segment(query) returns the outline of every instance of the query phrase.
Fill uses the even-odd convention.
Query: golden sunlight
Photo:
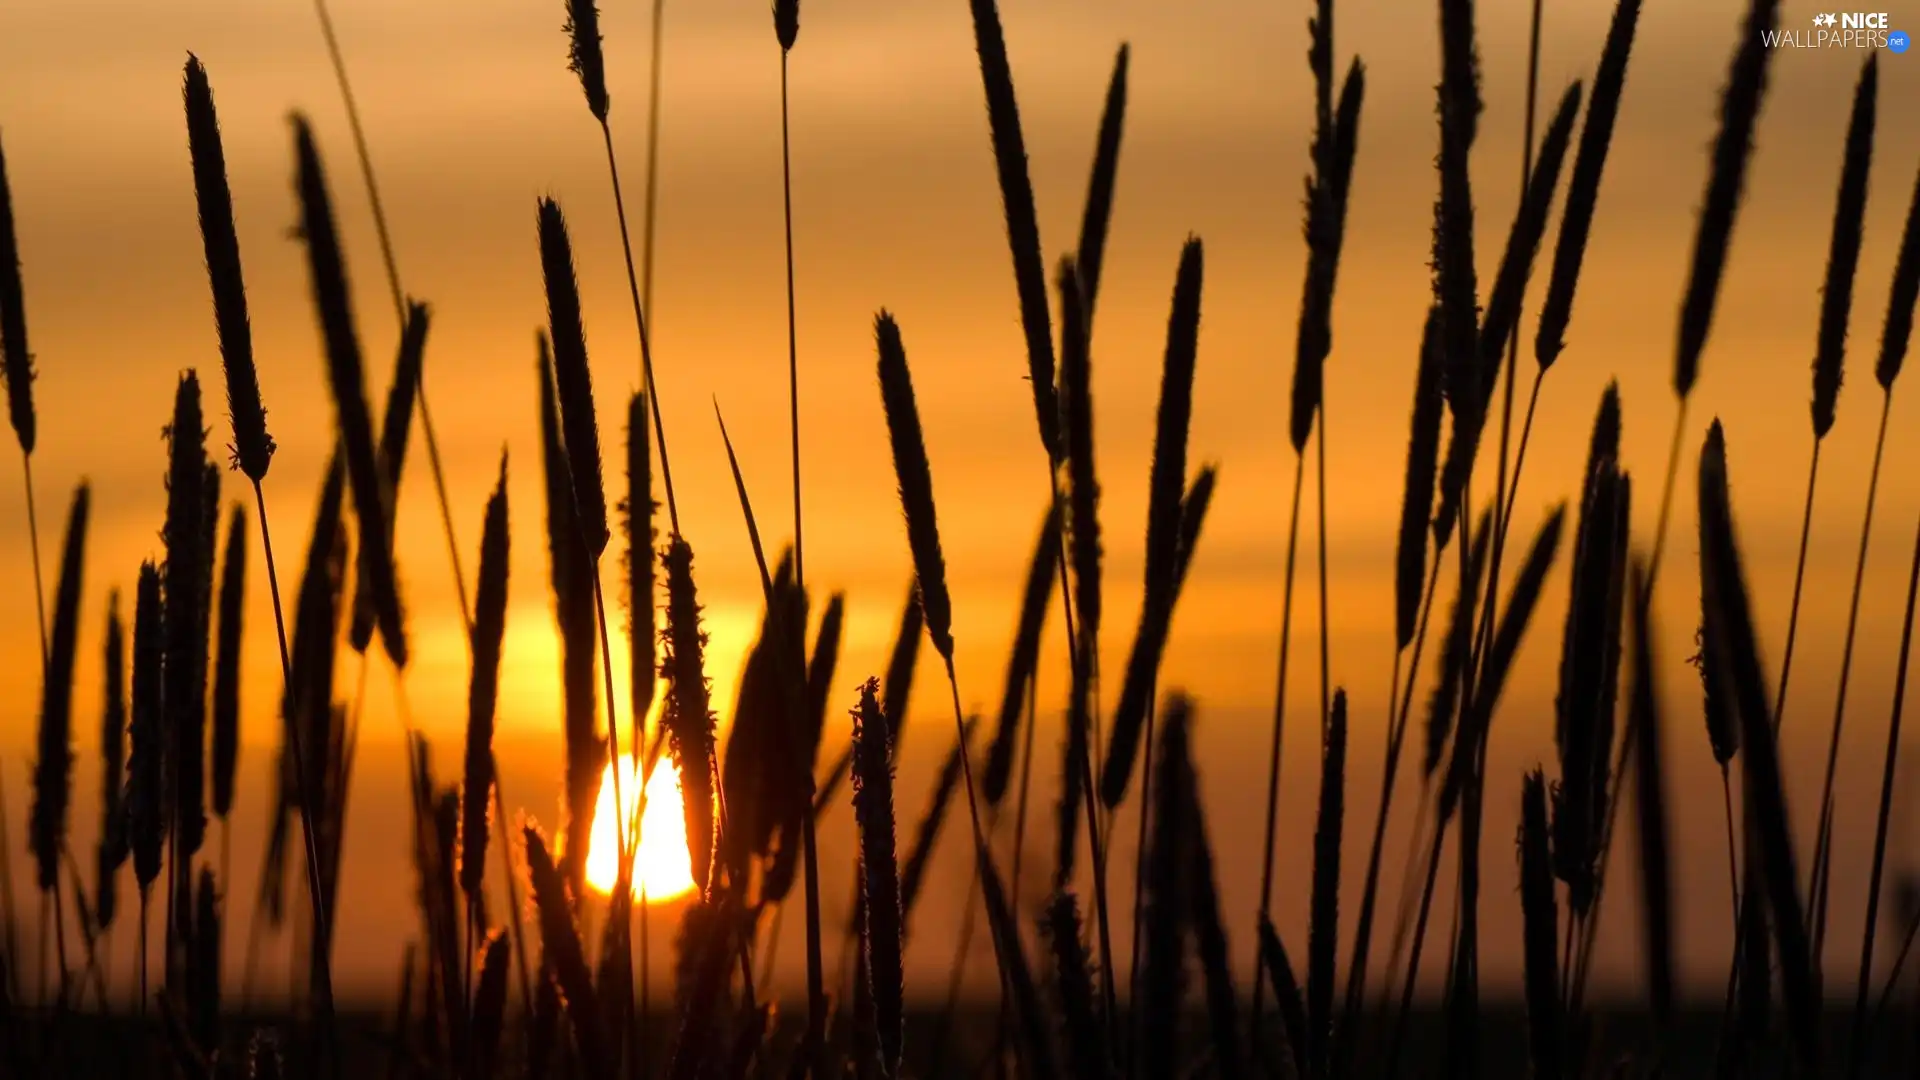
[[[663,755],[646,785],[646,799],[632,890],[635,897],[659,902],[679,896],[693,889],[690,858],[686,843],[678,769]],[[586,870],[587,883],[599,893],[611,893],[617,881],[619,845],[614,809],[613,764],[605,770],[595,812]],[[640,790],[636,765],[630,757],[620,755],[620,796],[626,821],[631,822],[638,804]]]

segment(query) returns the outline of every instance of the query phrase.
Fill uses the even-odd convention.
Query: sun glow
[[[633,896],[653,902],[674,898],[692,890],[691,864],[685,837],[682,801],[678,772],[669,759],[660,759],[646,785],[646,801],[640,831],[640,843],[634,866]],[[586,870],[587,884],[602,894],[611,893],[617,882],[619,846],[614,807],[613,768],[611,762],[605,771],[596,806]],[[631,823],[639,803],[641,787],[635,762],[623,754],[620,759],[620,800],[624,805],[624,819]]]

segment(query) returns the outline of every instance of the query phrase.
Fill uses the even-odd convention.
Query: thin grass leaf
[[[980,718],[969,717],[959,738],[943,760],[932,789],[927,807],[916,829],[915,836],[900,875],[900,889],[903,928],[909,920],[916,900],[919,895],[948,810],[962,774],[962,755],[969,752],[971,736]]]
[[[394,373],[386,398],[378,452],[387,491],[393,495],[396,510],[415,402],[422,377],[424,350],[430,324],[430,311],[425,304],[410,300]],[[362,539],[357,564],[357,578],[349,641],[355,652],[364,653],[371,643],[375,617],[373,598],[369,584],[374,572],[367,566],[377,543],[392,548],[392,536]]]
[[[1476,623],[1476,612],[1491,534],[1491,510],[1490,506],[1480,519],[1466,568],[1458,584],[1439,661],[1440,666],[1437,684],[1428,704],[1423,757],[1423,774],[1430,782],[1439,767],[1459,713],[1464,711],[1461,701],[1463,683],[1472,643],[1471,635]]]
[[[1265,976],[1274,989],[1276,1002],[1281,1018],[1285,1049],[1296,1077],[1308,1076],[1305,1049],[1308,1040],[1306,1011],[1303,996],[1283,943],[1269,918],[1263,915],[1260,920],[1261,961]]]
[[[1035,981],[1021,941],[1018,925],[996,868],[991,859],[981,859],[977,861],[985,913],[996,942],[996,952],[1009,989],[1010,1006],[1025,1052],[1023,1060],[1031,1075],[1042,1078],[1059,1076],[1056,1052]]]
[[[1344,690],[1335,691],[1328,725],[1323,733],[1323,751],[1319,804],[1315,835],[1308,964],[1306,1053],[1309,1075],[1316,1077],[1328,1076],[1331,1068],[1334,982],[1336,976],[1339,912],[1339,889],[1344,803],[1347,732],[1347,702]]]
[[[1049,505],[1029,566],[1017,628],[1009,658],[998,722],[983,776],[981,791],[989,805],[997,806],[1005,796],[1012,776],[1018,744],[1021,714],[1037,667],[1044,625],[1054,587],[1060,542],[1061,508],[1057,502]]]
[[[1148,1016],[1172,1019],[1181,1015],[1185,964],[1183,950],[1189,896],[1182,884],[1182,856],[1190,842],[1189,814],[1192,804],[1189,744],[1191,701],[1181,694],[1170,695],[1163,709],[1152,805],[1151,843],[1147,851],[1146,886],[1140,981],[1144,998],[1139,1007]],[[1141,1076],[1158,1080],[1170,1080],[1178,1075],[1179,1046],[1170,1029],[1155,1031],[1143,1025],[1137,1050]]]
[[[1766,691],[1731,510],[1724,434],[1717,419],[1709,430],[1699,465],[1699,506],[1703,552],[1703,585],[1716,612],[1707,646],[1725,659],[1727,682],[1739,714],[1743,734],[1744,792],[1750,829],[1767,902],[1796,1057],[1808,1075],[1817,1075],[1820,1057],[1818,995],[1800,896],[1792,840]]]
[[[1657,653],[1653,641],[1650,592],[1642,587],[1647,574],[1643,560],[1635,558],[1632,574],[1633,637],[1633,676],[1630,723],[1637,733],[1635,798],[1648,996],[1656,1022],[1665,1028],[1672,1023],[1674,970],[1673,947],[1673,895],[1663,718],[1660,713],[1658,678],[1652,659]]]
[[[185,68],[183,92],[198,213],[222,359],[233,439],[230,449],[234,465],[255,484],[265,479],[276,446],[266,428],[266,416],[255,366],[239,248],[217,116],[205,68],[190,52]]]
[[[1507,677],[1555,557],[1565,514],[1563,503],[1554,507],[1540,528],[1503,609],[1470,706],[1462,711],[1449,772],[1441,794],[1441,819],[1450,819],[1467,784],[1478,783],[1476,764]]]
[[[1229,949],[1216,878],[1215,860],[1199,792],[1197,776],[1190,776],[1186,785],[1190,803],[1187,811],[1190,833],[1186,875],[1191,892],[1189,903],[1197,957],[1203,977],[1215,1072],[1225,1080],[1245,1075],[1236,993],[1231,972]],[[1344,695],[1337,700],[1344,711]]]

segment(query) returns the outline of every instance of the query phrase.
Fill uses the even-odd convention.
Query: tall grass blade
[[[1703,584],[1718,615],[1708,624],[1713,633],[1706,646],[1721,654],[1743,730],[1744,791],[1750,828],[1773,932],[1796,1057],[1803,1070],[1816,1075],[1820,1058],[1818,1000],[1777,753],[1731,510],[1724,435],[1716,420],[1707,437],[1699,465],[1699,504],[1703,549]],[[1757,969],[1748,963],[1749,977]]]
[[[1060,416],[1055,396],[1055,360],[1047,297],[1047,285],[1024,141],[1005,42],[995,0],[970,0],[974,35],[988,110],[989,123],[1028,355],[1030,378],[1042,443],[1053,463],[1061,461]]]
[[[1334,986],[1338,940],[1341,845],[1343,827],[1347,733],[1347,702],[1344,690],[1335,692],[1329,723],[1323,733],[1323,751],[1318,814],[1315,834],[1308,963],[1306,1055],[1310,1077],[1330,1076]]]
[[[301,205],[301,234],[306,242],[313,297],[326,344],[328,377],[355,508],[363,536],[389,536],[390,498],[381,481],[365,394],[363,368],[346,275],[321,162],[306,118],[295,115],[294,122],[298,172],[296,185]],[[404,668],[409,655],[397,575],[391,555],[377,548],[368,566],[377,624],[384,647],[395,666]]]
[[[377,448],[383,476],[397,515],[398,497],[414,408],[423,375],[424,349],[430,323],[430,312],[426,305],[410,300],[393,378],[388,391],[379,442]],[[374,600],[370,584],[375,573],[368,565],[378,544],[393,545],[390,537],[363,539],[357,559],[357,578],[349,641],[355,652],[364,653],[371,643],[375,620]],[[390,529],[397,523],[389,520]]]
[[[70,510],[57,588],[51,642],[51,659],[43,684],[34,776],[34,800],[30,818],[31,845],[37,868],[37,884],[44,893],[57,887],[61,853],[65,845],[71,801],[72,740],[71,721],[73,682],[91,491],[84,481],[75,491]]]
[[[263,481],[276,446],[267,429],[252,344],[245,289],[223,147],[209,81],[200,61],[190,53],[185,68],[184,99],[199,219],[224,370],[233,441],[231,451],[235,465],[254,483]]]
[[[1010,655],[998,722],[982,781],[982,792],[990,805],[998,805],[1006,793],[1015,763],[1021,714],[1037,667],[1044,624],[1054,587],[1060,545],[1061,509],[1057,502],[1048,508],[1030,564],[1014,641]]]
[[[1203,250],[1199,239],[1190,237],[1184,246],[1176,278],[1163,371],[1150,482],[1145,568],[1145,596],[1140,623],[1112,726],[1107,756],[1100,780],[1100,794],[1106,806],[1113,808],[1124,798],[1158,673],[1159,652],[1151,643],[1164,639],[1164,626],[1171,621],[1179,556],[1179,530],[1203,284]]]

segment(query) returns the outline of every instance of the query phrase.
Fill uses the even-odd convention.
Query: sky
[[[72,0],[0,11],[0,119],[25,279],[41,435],[32,470],[49,591],[68,499],[83,478],[93,495],[75,708],[77,782],[71,841],[84,864],[98,834],[101,647],[111,589],[129,612],[139,562],[160,556],[166,423],[179,373],[196,368],[209,392],[210,449],[229,441],[181,111],[180,72],[189,50],[207,65],[220,113],[269,425],[280,448],[265,486],[284,586],[302,557],[333,422],[295,221],[289,112],[308,115],[325,156],[377,402],[398,334],[348,126],[312,8],[231,0]],[[1022,0],[1002,12],[1048,263],[1076,237],[1107,77],[1119,44],[1131,43],[1129,110],[1092,362],[1108,588],[1104,667],[1123,664],[1139,602],[1148,467],[1169,296],[1182,241],[1202,238],[1207,272],[1188,464],[1217,463],[1220,483],[1173,631],[1160,684],[1196,698],[1196,750],[1237,962],[1249,961],[1295,457],[1284,435],[1304,256],[1300,217],[1312,107],[1304,3]],[[911,575],[874,375],[873,316],[883,307],[899,318],[920,401],[954,595],[959,693],[968,711],[997,704],[1027,559],[1047,495],[971,28],[965,6],[807,0],[789,74],[804,520],[809,581],[848,598],[837,703],[883,666]],[[640,363],[603,143],[566,63],[561,5],[543,0],[334,0],[405,291],[433,305],[425,384],[463,567],[475,569],[483,504],[506,452],[515,540],[498,737],[507,801],[550,827],[558,823],[558,653],[542,538],[533,334],[546,319],[534,230],[537,198],[557,198],[572,224],[604,447],[617,461]],[[779,52],[760,2],[665,4],[651,340],[684,533],[694,548],[721,724],[759,615],[759,583],[714,415],[723,412],[769,547],[790,539]],[[1675,830],[1681,974],[1694,993],[1716,994],[1731,940],[1719,776],[1704,735],[1691,656],[1698,608],[1692,469],[1709,419],[1725,421],[1738,519],[1769,672],[1780,670],[1810,453],[1809,374],[1850,93],[1867,50],[1779,50],[1717,317],[1689,413],[1656,610]],[[1341,0],[1335,56],[1366,63],[1367,87],[1326,379],[1327,669],[1352,702],[1345,889],[1355,896],[1379,784],[1392,643],[1392,571],[1412,382],[1428,286],[1437,31],[1430,5]],[[1702,0],[1644,11],[1565,352],[1543,383],[1515,512],[1524,534],[1576,488],[1601,390],[1619,382],[1637,545],[1650,546],[1675,411],[1673,338],[1721,85],[1741,22],[1735,0]],[[399,496],[397,551],[416,655],[405,672],[347,657],[336,694],[364,704],[338,927],[337,981],[351,994],[386,995],[414,926],[401,780],[400,691],[451,777],[463,729],[467,663],[445,534],[417,446]],[[1790,803],[1807,858],[1834,704],[1882,395],[1871,379],[1898,236],[1920,164],[1920,60],[1881,50],[1879,122],[1839,423],[1823,444],[1783,743]],[[1852,986],[1920,475],[1912,404],[1893,399],[1840,752],[1830,986]],[[24,486],[14,468],[1,473],[0,768],[24,942],[39,940],[24,839],[39,694]],[[1518,925],[1511,837],[1524,770],[1549,766],[1565,559],[1521,651],[1490,745],[1483,912],[1492,928]],[[1288,684],[1276,924],[1304,943],[1318,746],[1320,570],[1302,547]],[[1483,0],[1478,11],[1485,106],[1473,160],[1481,281],[1490,281],[1515,206],[1525,115],[1527,3]],[[249,569],[240,796],[230,842],[232,927],[249,919],[279,731],[271,597],[256,557]],[[603,11],[613,141],[635,229],[646,194],[649,4],[624,0]],[[1042,889],[1067,676],[1063,633],[1050,623],[1041,671],[1027,900]],[[1611,4],[1548,2],[1541,35],[1540,115],[1596,64]],[[902,815],[914,815],[951,735],[946,687],[923,662],[899,762]],[[908,952],[909,985],[941,985],[968,883],[960,847],[950,846]],[[1632,870],[1619,869],[1595,978],[1625,992],[1640,980]],[[827,914],[844,914],[852,840],[844,807],[823,834]],[[1895,801],[1894,870],[1920,872],[1919,812],[1904,782]],[[1393,895],[1419,789],[1403,779],[1384,864]],[[1490,985],[1518,985],[1519,936],[1489,934],[1482,964]],[[131,918],[111,938],[116,990],[130,994]],[[284,988],[285,939],[261,949],[262,995]],[[1818,1],[1788,0],[1782,26],[1810,26]],[[777,970],[795,988],[802,951],[790,941]]]

